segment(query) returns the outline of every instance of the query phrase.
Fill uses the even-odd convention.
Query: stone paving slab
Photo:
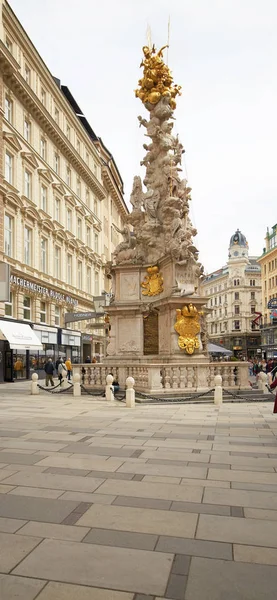
[[[226,517],[204,514],[200,514],[196,538],[204,540],[226,541],[232,543],[245,544],[261,546],[265,546],[277,548],[277,522],[254,519],[244,519],[232,517]]]
[[[78,527],[66,525],[38,522],[30,521],[20,529],[20,535],[29,536],[36,536],[40,538],[47,538],[63,540],[76,541],[82,541],[89,532],[89,528],[83,527]]]
[[[265,598],[268,600],[276,600],[277,578],[277,570],[275,567],[252,564],[244,564],[230,561],[206,559],[202,558],[192,558],[192,560],[185,597],[185,600],[261,600]]]
[[[8,573],[27,555],[40,543],[41,539],[38,537],[30,537],[19,535],[15,535],[7,533],[0,533],[0,573]]]
[[[22,486],[61,490],[66,491],[77,491],[92,492],[100,486],[103,480],[99,479],[65,475],[60,475],[41,473],[21,472],[6,478],[5,483],[12,485],[22,485]]]
[[[45,585],[45,581],[41,581],[37,579],[18,577],[16,576],[0,574],[0,596],[1,600],[34,600]]]
[[[155,595],[164,595],[173,559],[171,554],[121,548],[114,548],[103,546],[53,540],[44,540],[12,573],[18,575],[31,576],[34,572],[38,578],[42,579],[100,587],[111,588],[116,590],[149,593]]]
[[[222,489],[216,489],[206,488],[204,493],[203,500],[204,503],[221,505],[226,505],[227,501],[234,506],[241,506],[250,508],[273,509],[277,510],[277,494],[273,492],[254,491],[241,489],[242,490],[232,489],[228,490]]]
[[[194,537],[198,516],[192,513],[188,514],[168,511],[147,509],[145,508],[125,507],[112,505],[99,505],[93,504],[76,524],[84,526],[135,532],[177,536],[190,538]]]
[[[134,600],[134,594],[132,593],[120,592],[112,590],[95,588],[75,585],[50,582],[39,595],[39,600]]]
[[[77,501],[63,501],[56,499],[37,498],[21,496],[14,496],[10,495],[0,495],[0,516],[5,517],[41,521],[46,521],[52,523],[60,523],[78,506],[79,502]]]
[[[106,481],[98,488],[98,492],[102,494],[129,496],[167,500],[185,501],[196,502],[201,502],[203,490],[202,487],[167,484],[130,481],[118,481],[113,479]]]
[[[83,540],[85,543],[98,544],[109,546],[115,546],[127,548],[134,548],[144,550],[154,550],[158,539],[157,535],[146,534],[124,531],[117,531],[113,530],[92,528]]]

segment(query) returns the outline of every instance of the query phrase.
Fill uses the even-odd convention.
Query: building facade
[[[261,351],[261,342],[260,327],[262,307],[261,296],[261,269],[255,257],[249,257],[248,244],[244,235],[238,229],[230,239],[228,261],[224,267],[207,275],[201,283],[201,290],[203,295],[209,296],[207,304],[209,311],[207,318],[208,336],[212,342],[233,351],[236,357],[246,359],[259,355]]]
[[[262,308],[263,316],[261,345],[264,359],[277,358],[277,225],[273,225],[272,229],[268,229],[265,240],[265,245],[262,256],[258,260],[261,267],[262,297]]]
[[[102,356],[104,352],[106,331],[102,325],[97,329],[93,320],[81,320],[65,326],[65,313],[72,312],[84,313],[93,310],[93,298],[109,290],[109,281],[105,276],[105,266],[120,238],[119,232],[126,220],[128,211],[123,199],[123,182],[112,155],[94,132],[68,88],[52,76],[8,4],[5,0],[0,0],[0,95],[2,106],[0,114],[1,141],[0,150],[0,261],[10,265],[10,297],[0,304],[0,333],[2,321],[30,324],[43,347],[41,351],[30,353],[27,348],[11,349],[8,340],[1,342],[2,378],[9,379],[13,364],[18,358],[23,364],[22,374],[28,377],[31,368],[42,367],[47,356],[70,356],[75,363],[95,354]]]

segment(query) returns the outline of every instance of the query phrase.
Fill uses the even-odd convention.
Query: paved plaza
[[[277,417],[272,415],[272,403],[226,404],[218,408],[213,405],[137,405],[135,409],[128,409],[121,403],[110,404],[87,396],[77,399],[67,395],[42,394],[36,397],[28,396],[29,384],[14,383],[0,387],[0,600],[162,600],[276,600],[277,584]]]

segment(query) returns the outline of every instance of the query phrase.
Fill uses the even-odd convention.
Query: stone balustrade
[[[250,389],[248,362],[240,362],[184,363],[156,364],[134,364],[120,362],[116,362],[112,366],[100,363],[90,364],[73,364],[73,375],[78,372],[81,377],[81,382],[86,386],[93,388],[105,388],[107,375],[112,374],[114,379],[118,381],[121,388],[125,390],[125,384],[127,377],[134,377],[136,384],[136,390],[141,392],[168,395],[183,392],[205,391],[214,387],[214,377],[219,374],[222,378],[222,386],[226,389]]]

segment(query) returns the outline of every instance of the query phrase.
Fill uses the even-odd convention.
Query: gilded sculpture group
[[[138,81],[139,88],[135,91],[136,97],[140,98],[143,103],[157,104],[163,96],[170,96],[170,105],[174,110],[176,107],[176,96],[181,94],[181,86],[173,85],[173,78],[168,67],[163,60],[163,51],[168,46],[163,46],[157,53],[154,44],[153,47],[143,46],[144,59],[142,61],[140,67],[144,66],[143,77]]]

